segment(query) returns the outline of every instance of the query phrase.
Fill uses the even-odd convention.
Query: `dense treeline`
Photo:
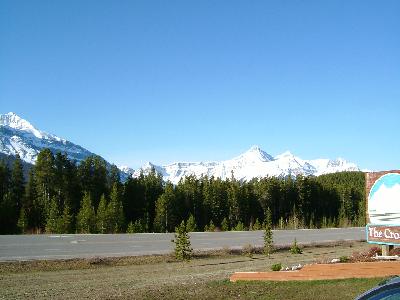
[[[237,230],[260,229],[267,210],[271,211],[273,228],[310,228],[364,225],[365,215],[364,174],[360,172],[345,172],[313,177],[282,178],[270,177],[244,182],[240,182],[232,177],[227,180],[211,177],[186,177],[176,185],[163,181],[161,175],[153,171],[149,175],[144,175],[121,182],[119,170],[116,166],[110,166],[99,156],[90,156],[78,165],[61,153],[53,154],[50,150],[44,149],[39,153],[36,164],[30,169],[28,177],[24,178],[21,161],[18,156],[9,168],[5,162],[0,162],[0,234],[25,232],[74,233],[161,232],[171,232],[185,219],[190,230]]]

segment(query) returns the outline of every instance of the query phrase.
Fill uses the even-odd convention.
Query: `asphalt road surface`
[[[172,233],[165,234],[159,233],[149,233],[147,234],[73,234],[51,235],[6,235],[0,236],[0,261],[47,259],[59,259],[78,258],[124,256],[131,256],[168,253],[173,251],[174,244],[170,241],[175,237]],[[359,228],[325,229],[301,230],[273,230],[274,245],[291,245],[296,237],[298,243],[319,243],[337,241],[365,240],[366,235],[364,226]],[[263,231],[248,231],[244,232],[198,232],[190,234],[192,247],[196,249],[208,250],[226,248],[239,248],[249,244],[257,246],[263,246]]]

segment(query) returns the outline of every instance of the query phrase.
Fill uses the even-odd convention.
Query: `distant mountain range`
[[[253,146],[246,152],[233,159],[219,162],[178,162],[163,166],[159,166],[149,162],[136,171],[128,167],[120,167],[124,179],[129,175],[136,177],[142,172],[146,174],[153,168],[163,176],[164,180],[168,180],[175,184],[183,177],[193,175],[199,177],[203,175],[218,177],[224,179],[229,178],[233,175],[237,180],[250,180],[257,177],[276,176],[319,175],[344,171],[360,171],[357,165],[340,158],[334,160],[328,159],[303,160],[288,152],[278,155],[274,157],[261,149],[257,146]],[[34,164],[41,149],[48,148],[54,153],[59,152],[66,153],[69,158],[78,162],[78,163],[94,153],[80,146],[54,135],[38,130],[31,124],[12,112],[0,116],[0,157],[14,157],[18,153],[22,160],[29,164]]]
[[[125,169],[126,172],[131,172],[134,177],[139,176],[140,172],[147,173],[153,168],[158,172],[162,174],[164,179],[176,184],[185,176],[194,175],[198,177],[203,175],[212,176],[224,179],[229,178],[233,175],[237,179],[243,181],[269,176],[274,176],[278,177],[283,176],[312,175],[316,176],[324,174],[346,171],[358,171],[360,170],[356,164],[348,162],[341,158],[333,160],[329,159],[304,160],[297,157],[288,151],[275,157],[267,153],[257,146],[253,146],[246,152],[230,160],[218,162],[179,162],[163,166],[158,166],[149,162],[136,171]]]

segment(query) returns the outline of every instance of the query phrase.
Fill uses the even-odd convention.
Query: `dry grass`
[[[8,263],[0,263],[0,299],[109,299],[113,298],[130,299],[228,299],[236,298],[267,299],[290,299],[289,295],[304,295],[298,291],[298,284],[294,285],[290,283],[249,283],[233,284],[226,281],[234,271],[269,271],[272,264],[280,263],[284,266],[290,266],[299,263],[303,264],[351,255],[355,251],[364,252],[370,247],[367,243],[356,242],[326,245],[319,247],[304,247],[302,255],[291,255],[287,249],[280,249],[269,257],[258,254],[259,248],[250,249],[247,245],[245,253],[251,252],[251,256],[244,255],[243,251],[226,249],[212,252],[196,252],[193,259],[189,262],[179,262],[169,255],[134,257],[82,259],[55,261],[35,261]],[[322,291],[313,298],[308,294],[307,299],[319,299],[326,286],[344,285],[349,287],[343,288],[344,292],[351,291],[351,298],[358,293],[376,284],[377,280],[361,280],[359,281],[338,281],[314,284],[313,289]],[[310,292],[308,284],[300,284],[300,288]],[[283,293],[281,298],[276,293]]]

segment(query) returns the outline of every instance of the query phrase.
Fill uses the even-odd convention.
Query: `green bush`
[[[240,220],[235,227],[234,230],[235,231],[244,231],[245,229],[244,225]]]
[[[275,263],[277,264],[274,264],[271,266],[271,270],[274,271],[280,271],[282,268],[282,264],[280,263]]]
[[[221,230],[224,231],[229,231],[229,226],[228,222],[226,218],[224,218],[221,224]]]
[[[345,263],[349,261],[349,258],[346,256],[341,256],[339,259],[341,263]]]
[[[204,231],[207,232],[214,232],[216,228],[212,220],[211,220],[208,226],[207,224],[204,228]]]
[[[145,227],[141,219],[137,219],[133,224],[132,221],[128,224],[127,231],[127,233],[141,233],[145,232]]]
[[[252,227],[252,230],[261,230],[262,228],[262,227],[260,223],[258,218],[256,218],[256,220]]]
[[[295,254],[302,254],[302,250],[299,247],[297,243],[297,242],[296,238],[295,238],[290,250],[290,253]]]

